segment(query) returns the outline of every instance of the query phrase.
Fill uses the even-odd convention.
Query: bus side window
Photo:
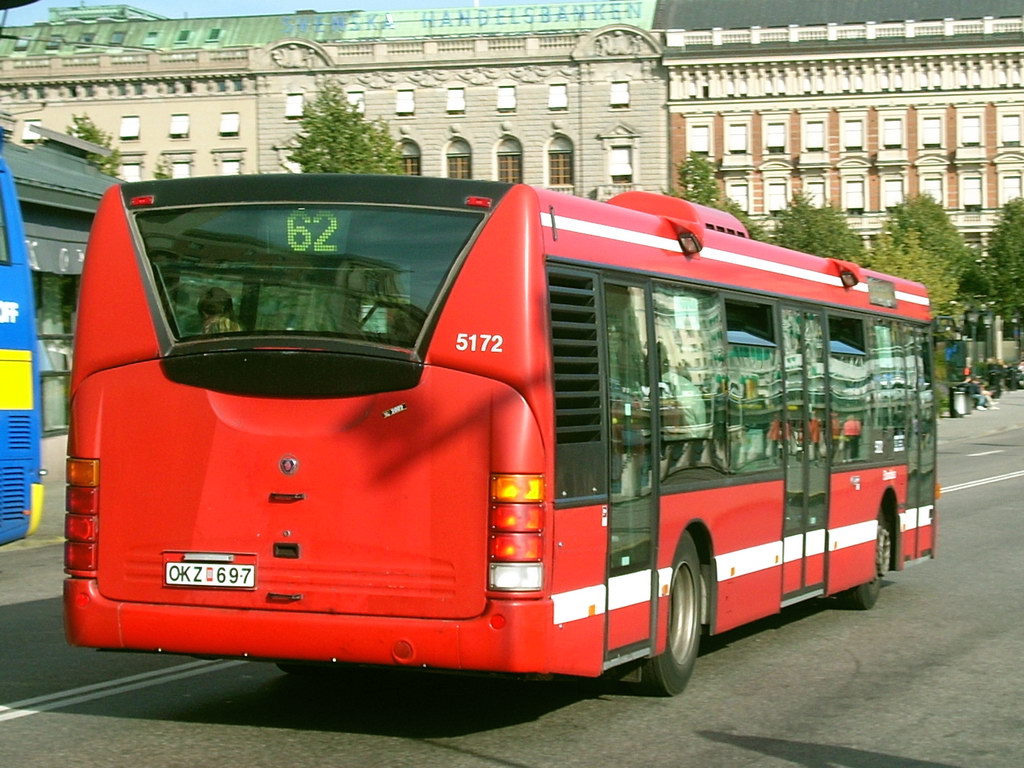
[[[779,469],[781,465],[781,455],[776,434],[782,419],[782,377],[780,356],[775,337],[772,306],[764,304],[752,304],[726,301],[729,383],[729,467],[734,474]]]
[[[714,293],[676,285],[656,285],[654,293],[655,319],[659,368],[659,393],[661,433],[660,470],[663,482],[669,484],[707,477],[708,471],[717,476],[725,469],[724,406],[720,384],[725,374],[724,353],[719,340],[722,335],[721,304]]]
[[[868,457],[870,439],[872,434],[869,416],[869,397],[871,380],[868,365],[863,321],[855,318],[831,316],[829,320],[829,376],[831,395],[833,441],[833,463],[847,463],[863,460]]]

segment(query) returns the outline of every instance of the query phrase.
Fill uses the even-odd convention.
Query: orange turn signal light
[[[524,474],[496,474],[491,476],[491,500],[497,502],[517,503],[538,502],[544,501],[544,480],[542,475]]]
[[[68,485],[82,487],[97,487],[99,483],[99,460],[68,457],[66,465],[66,478]]]

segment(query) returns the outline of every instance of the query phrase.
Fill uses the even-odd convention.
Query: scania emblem
[[[284,455],[279,461],[279,468],[282,473],[287,476],[294,475],[297,471],[299,466],[299,462],[297,458],[291,455]]]

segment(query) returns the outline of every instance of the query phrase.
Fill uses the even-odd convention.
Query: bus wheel
[[[875,560],[875,577],[870,581],[839,594],[839,598],[845,607],[857,610],[868,610],[874,606],[880,594],[882,578],[889,569],[892,555],[892,536],[884,517],[880,516],[877,522],[877,530]]]
[[[695,545],[687,533],[681,542],[670,589],[667,646],[664,653],[646,661],[641,669],[641,685],[648,694],[667,696],[677,695],[683,691],[693,671],[698,653],[701,625],[701,575],[700,564]]]

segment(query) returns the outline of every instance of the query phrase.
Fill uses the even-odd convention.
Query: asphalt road
[[[874,610],[865,613],[839,610],[829,600],[798,605],[778,616],[707,641],[688,691],[674,699],[640,698],[627,685],[376,674],[291,679],[270,665],[89,651],[64,645],[60,618],[61,548],[53,545],[0,550],[0,768],[178,768],[369,766],[519,767],[622,766],[803,766],[807,768],[1018,768],[1024,761],[1024,618],[1021,613],[1020,499],[1024,494],[1024,429],[1015,428],[1015,407],[979,415],[942,431],[939,559],[891,575]]]

